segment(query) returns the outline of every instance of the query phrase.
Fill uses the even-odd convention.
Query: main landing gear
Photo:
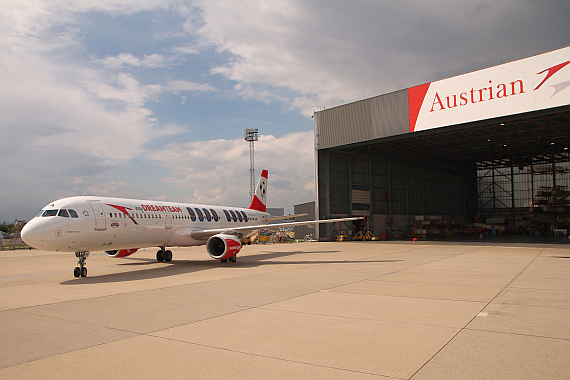
[[[157,253],[156,257],[157,261],[162,262],[162,261],[169,262],[172,260],[172,252],[169,250],[165,250],[164,246],[163,248],[162,246],[161,248]]]
[[[75,252],[75,254],[78,259],[78,264],[79,266],[74,269],[74,275],[76,278],[81,277],[87,277],[86,259],[89,255],[89,251],[77,251],[79,252]]]
[[[233,256],[228,259],[225,259],[219,260],[223,263],[225,263],[229,261],[230,262],[234,262],[234,264],[237,260],[237,255],[236,255],[234,256]]]

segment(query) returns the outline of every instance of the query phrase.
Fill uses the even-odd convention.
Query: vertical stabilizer
[[[256,190],[251,203],[249,209],[260,211],[262,212],[266,212],[267,183],[268,179],[268,171],[263,169],[257,185]]]

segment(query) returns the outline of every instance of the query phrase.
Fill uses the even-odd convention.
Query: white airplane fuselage
[[[34,247],[51,251],[105,251],[151,247],[186,246],[206,244],[205,236],[193,235],[209,230],[219,230],[266,224],[265,218],[270,217],[268,213],[245,208],[216,206],[168,202],[87,196],[77,196],[58,200],[48,205],[25,226],[22,234],[26,243]]]
[[[214,259],[223,262],[235,262],[245,238],[263,229],[277,230],[282,227],[291,227],[297,225],[315,226],[320,223],[346,222],[363,218],[358,217],[268,224],[268,222],[287,218],[289,217],[272,217],[266,210],[267,183],[268,171],[263,169],[250,206],[246,208],[179,203],[106,197],[82,196],[60,199],[49,204],[41,210],[39,214],[24,226],[21,232],[22,239],[30,246],[50,251],[75,252],[79,264],[74,270],[74,277],[87,277],[86,259],[91,251],[104,251],[110,257],[121,258],[133,255],[139,248],[160,247],[156,257],[158,261],[172,261],[172,252],[165,247],[206,245],[206,251]]]

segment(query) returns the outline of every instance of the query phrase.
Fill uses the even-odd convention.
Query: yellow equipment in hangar
[[[353,238],[353,240],[358,240],[365,241],[370,240],[372,241],[379,240],[376,236],[372,234],[369,230],[364,233],[361,229]]]

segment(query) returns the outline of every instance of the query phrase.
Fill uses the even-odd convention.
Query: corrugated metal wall
[[[294,205],[294,214],[298,214],[307,213],[309,216],[300,217],[295,220],[300,221],[308,221],[316,219],[315,208],[315,202],[314,202],[303,203],[305,204]],[[310,228],[307,226],[298,226],[294,228],[295,234],[295,238],[301,240],[305,238],[305,236],[312,234],[313,235],[313,239],[316,238],[316,228]]]
[[[321,111],[315,113],[315,124],[317,149],[323,149],[371,140],[379,138],[397,135],[409,132],[408,90],[403,90]]]

